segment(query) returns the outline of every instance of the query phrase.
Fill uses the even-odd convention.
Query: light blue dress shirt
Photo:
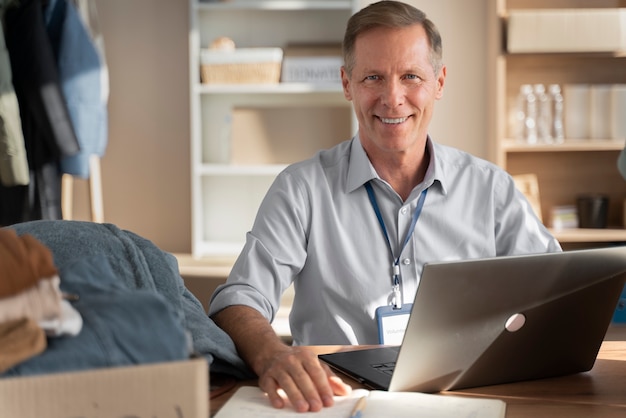
[[[405,201],[375,172],[357,136],[328,150],[321,151],[310,159],[291,165],[278,175],[262,203],[251,231],[247,234],[246,243],[226,283],[217,289],[210,303],[210,315],[230,305],[246,305],[256,309],[271,320],[277,312],[282,294],[293,281],[295,297],[290,316],[291,331],[295,345],[348,344],[375,344],[379,341],[375,313],[377,307],[389,304],[392,288],[392,256],[364,186],[370,179],[395,253],[400,249],[422,189],[429,188],[426,200],[412,236],[400,256],[402,303],[411,303],[416,293],[424,262],[467,259],[562,250],[559,243],[537,218],[527,200],[515,187],[511,176],[496,165],[459,150],[436,143],[429,138],[430,162],[424,181],[417,185]]]

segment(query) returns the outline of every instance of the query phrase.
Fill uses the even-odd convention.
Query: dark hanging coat
[[[14,86],[18,101],[31,178],[29,186],[8,188],[0,187],[0,224],[6,225],[33,219],[61,219],[61,173],[59,169],[59,162],[62,157],[74,155],[81,150],[70,119],[66,103],[60,85],[56,62],[44,21],[42,8],[46,5],[40,0],[21,0],[5,11],[6,43],[10,58]]]

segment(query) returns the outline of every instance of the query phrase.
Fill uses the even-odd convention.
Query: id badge
[[[378,325],[379,343],[386,345],[401,345],[406,329],[413,304],[403,304],[401,308],[397,309],[393,308],[393,306],[381,306],[376,309],[376,316]]]

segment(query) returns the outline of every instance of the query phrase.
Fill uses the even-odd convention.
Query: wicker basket
[[[283,52],[281,48],[239,48],[232,50],[219,50],[205,49],[201,51],[201,82],[207,84],[265,84],[278,83],[280,79]]]

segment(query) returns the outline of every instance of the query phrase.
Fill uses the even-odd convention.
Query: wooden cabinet
[[[223,2],[190,0],[190,34],[189,38],[190,76],[192,223],[192,251],[194,256],[233,257],[242,249],[246,232],[250,230],[259,205],[268,188],[276,176],[287,164],[307,158],[319,149],[327,148],[352,136],[355,125],[350,103],[344,98],[340,83],[204,84],[200,82],[200,51],[218,37],[226,36],[233,40],[238,48],[285,48],[289,44],[314,44],[341,43],[346,22],[357,7],[355,0],[232,0]]]
[[[626,183],[617,170],[616,161],[619,153],[624,147],[624,138],[572,139],[566,137],[563,143],[531,145],[514,140],[509,123],[516,97],[522,84],[558,84],[562,86],[569,84],[626,84],[626,51],[564,53],[560,52],[540,53],[507,53],[507,20],[512,10],[527,9],[626,8],[626,1],[620,0],[489,0],[489,32],[490,52],[488,74],[489,79],[494,81],[490,87],[489,130],[493,153],[491,158],[513,175],[535,173],[538,177],[542,217],[547,226],[552,227],[552,210],[560,206],[575,205],[577,196],[584,194],[603,194],[609,196],[608,229],[582,229],[554,230],[555,235],[565,247],[572,246],[602,245],[626,240],[623,210],[626,193]]]

